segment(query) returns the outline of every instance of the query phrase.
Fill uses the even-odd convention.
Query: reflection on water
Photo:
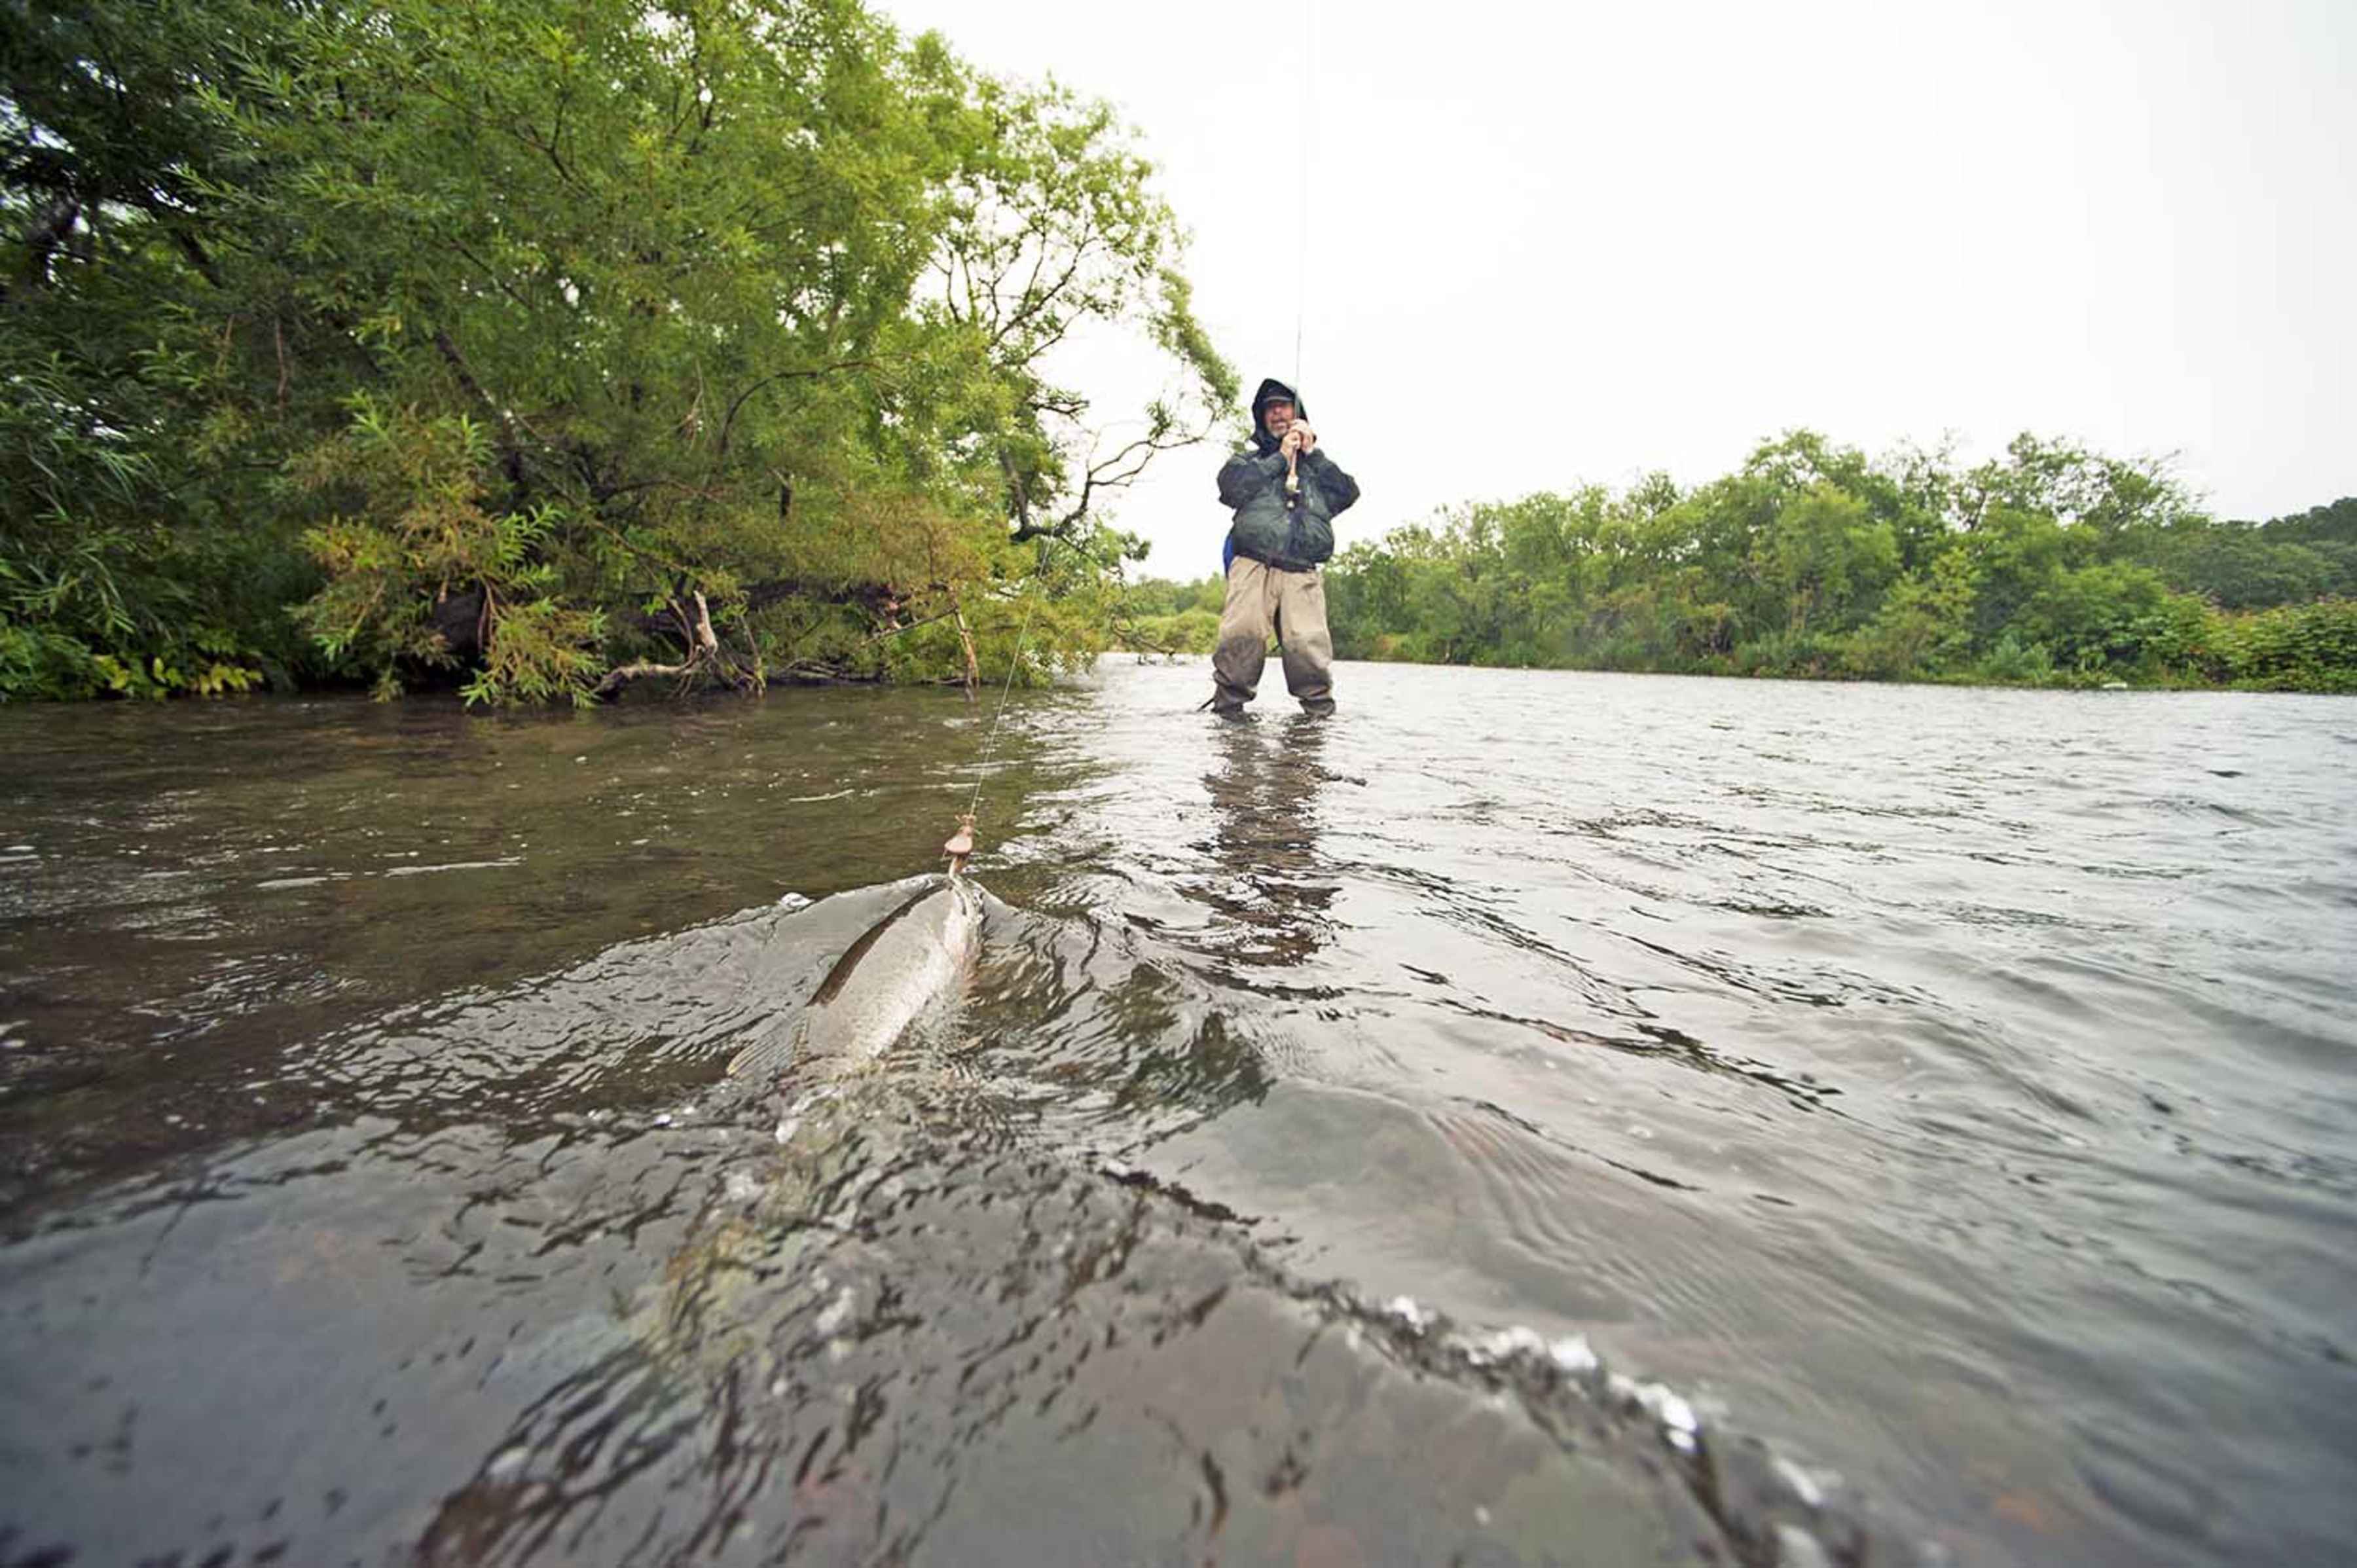
[[[1204,950],[1224,961],[1229,983],[1252,990],[1254,982],[1235,973],[1236,966],[1280,971],[1304,965],[1334,939],[1332,910],[1340,892],[1340,881],[1320,861],[1318,845],[1324,772],[1321,758],[1328,722],[1309,715],[1296,715],[1267,725],[1243,719],[1224,721],[1211,733],[1215,747],[1202,782],[1216,812],[1211,834],[1193,846],[1208,859],[1212,875],[1194,881],[1187,890],[1223,918],[1218,946]],[[1284,985],[1282,976],[1262,976],[1261,985]]]
[[[809,994],[974,788],[979,726],[953,695],[844,692],[573,717],[316,703],[1,713],[0,849],[0,1348],[10,1372],[0,1560],[814,1561],[1650,1562],[2329,1562],[2352,1532],[2352,1123],[2350,707],[2329,700],[2063,696],[1411,670],[1358,671],[1341,718],[1222,725],[1190,714],[1200,671],[1107,663],[1098,683],[1018,703],[984,793],[985,953],[960,1013],[866,1072],[742,1086],[720,1066]]]

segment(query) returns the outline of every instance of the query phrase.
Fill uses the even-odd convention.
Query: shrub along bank
[[[2080,684],[2221,685],[2324,692],[2357,692],[2357,497],[2264,524],[2222,521],[2207,516],[2166,469],[2024,435],[1994,461],[1963,467],[1944,454],[1908,450],[1879,461],[1802,431],[1761,446],[1738,472],[1686,490],[1658,476],[1620,491],[1598,488],[1465,505],[1342,552],[1327,571],[1329,614],[1340,656],[1453,663],[1825,678]],[[1168,607],[1175,622],[1198,614],[1202,595]]]

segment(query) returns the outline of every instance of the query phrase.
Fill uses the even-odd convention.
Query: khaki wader
[[[1254,696],[1273,633],[1282,643],[1282,662],[1288,691],[1310,714],[1330,714],[1334,709],[1331,678],[1332,644],[1325,610],[1322,583],[1318,571],[1286,571],[1241,555],[1231,565],[1213,665],[1216,688],[1212,707],[1220,713],[1236,713]]]

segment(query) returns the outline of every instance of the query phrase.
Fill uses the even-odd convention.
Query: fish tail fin
[[[799,1029],[781,1026],[770,1030],[759,1039],[737,1052],[730,1060],[726,1070],[728,1077],[768,1077],[782,1071],[793,1053],[794,1042],[802,1032]]]

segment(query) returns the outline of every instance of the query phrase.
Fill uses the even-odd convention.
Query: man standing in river
[[[1220,500],[1234,513],[1229,536],[1226,594],[1214,658],[1214,712],[1236,715],[1255,695],[1272,632],[1279,639],[1287,689],[1308,714],[1325,715],[1335,710],[1331,683],[1332,648],[1318,568],[1334,550],[1332,519],[1359,499],[1359,486],[1322,451],[1295,390],[1271,378],[1262,382],[1254,398],[1254,428],[1251,445],[1229,459],[1219,474]]]

